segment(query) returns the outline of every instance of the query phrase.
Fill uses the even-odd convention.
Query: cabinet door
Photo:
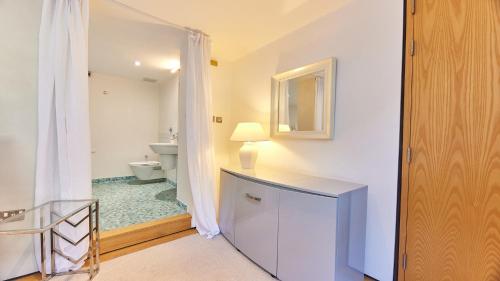
[[[234,228],[235,208],[236,204],[235,202],[237,194],[238,187],[237,186],[238,182],[238,178],[226,172],[221,172],[220,185],[221,186],[220,195],[219,226],[222,234],[227,239],[234,245]]]
[[[279,217],[278,254],[278,268],[277,275],[280,280],[286,281],[295,280],[299,281],[306,280],[313,280],[317,281],[328,280],[334,280],[336,244],[337,202],[336,198],[327,197],[286,190],[280,190]]]
[[[275,188],[239,178],[238,191],[236,202],[235,237],[235,246],[244,254],[273,275],[276,275],[277,259],[278,212],[279,190]]]

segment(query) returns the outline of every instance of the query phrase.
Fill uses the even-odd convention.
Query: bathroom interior
[[[183,32],[110,1],[91,1],[91,12],[89,28],[89,84],[92,169],[92,187],[93,197],[100,200],[101,230],[106,231],[186,213],[187,206],[177,198],[178,110],[180,57]]]

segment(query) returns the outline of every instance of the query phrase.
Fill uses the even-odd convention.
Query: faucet
[[[173,131],[172,127],[169,128],[170,136],[170,142],[175,143],[177,141],[178,133],[173,133]]]

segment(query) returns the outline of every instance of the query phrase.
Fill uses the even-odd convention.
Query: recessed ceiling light
[[[137,60],[135,61],[134,62],[135,67],[136,66],[140,66],[141,64],[141,62]]]

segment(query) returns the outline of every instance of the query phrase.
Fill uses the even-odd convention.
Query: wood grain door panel
[[[405,236],[408,263],[403,279],[408,281],[421,280],[427,281],[442,280],[464,281],[487,280],[500,281],[500,0],[417,0],[412,30],[416,48],[412,61],[411,93],[406,90],[405,96],[411,98],[411,109],[406,112],[405,126],[410,126],[408,140],[412,150],[412,159],[410,165],[402,165],[409,170],[403,186],[403,198],[407,198],[407,216]]]

